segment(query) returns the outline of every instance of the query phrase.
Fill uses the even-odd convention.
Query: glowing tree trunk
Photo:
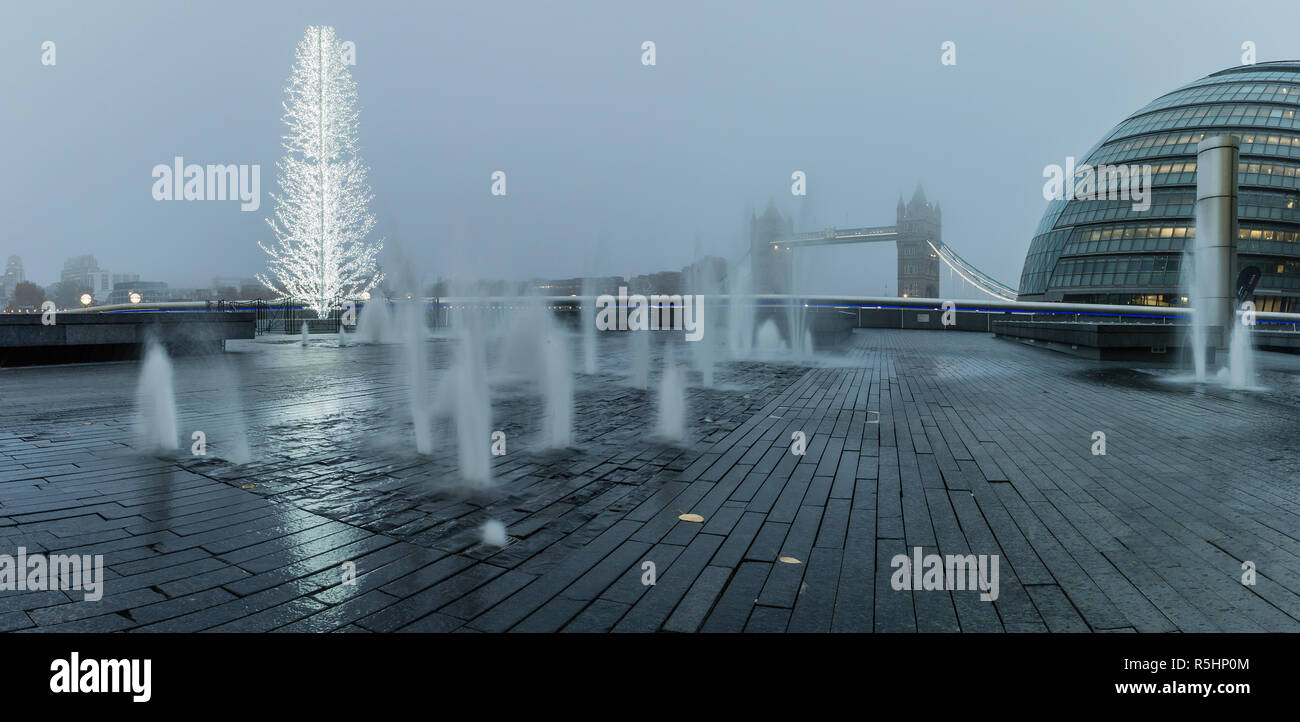
[[[271,194],[275,201],[274,218],[266,220],[276,236],[273,247],[258,243],[270,255],[269,274],[259,274],[257,279],[283,299],[298,300],[324,318],[335,307],[369,292],[382,278],[375,261],[383,244],[366,242],[375,221],[367,206],[373,197],[366,181],[367,170],[357,152],[356,87],[343,60],[343,50],[332,27],[312,26],[298,46],[285,102],[283,119],[290,131],[283,137],[284,156],[278,164],[280,195]]]

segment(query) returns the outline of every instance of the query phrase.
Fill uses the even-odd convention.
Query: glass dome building
[[[1206,135],[1231,134],[1240,138],[1238,267],[1257,266],[1263,272],[1254,299],[1260,311],[1300,311],[1300,61],[1282,61],[1230,68],[1197,80],[1152,101],[1115,127],[1085,155],[1079,166],[1148,166],[1151,174],[1149,208],[1139,210],[1131,199],[1080,198],[1051,201],[1036,231],[1022,271],[1019,292],[1020,300],[1156,305],[1184,305],[1181,281],[1183,251],[1195,247],[1196,146]]]

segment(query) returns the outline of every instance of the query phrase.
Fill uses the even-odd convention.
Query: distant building
[[[713,256],[707,256],[681,269],[682,276],[688,286],[686,291],[693,294],[708,293],[720,293],[726,291],[727,275],[727,264],[725,259]]]
[[[538,295],[549,296],[576,296],[581,294],[582,278],[572,278],[570,279],[535,279],[529,282],[530,291]]]
[[[754,289],[761,293],[783,294],[790,293],[792,272],[792,256],[790,247],[781,248],[775,241],[793,236],[793,221],[782,216],[774,202],[770,201],[762,217],[751,213],[750,226],[751,257],[753,261]]]
[[[650,294],[719,293],[726,289],[726,260],[714,257],[707,257],[679,271],[664,271],[639,275],[629,279],[619,276],[578,277],[562,279],[532,279],[526,282],[498,280],[479,280],[462,287],[441,279],[426,290],[429,295],[437,297],[459,296],[504,297],[537,295],[557,297],[591,295],[618,295],[620,287],[629,289],[630,293]]]
[[[923,188],[918,184],[911,201],[905,205],[900,196],[896,211],[897,228],[899,232],[930,240],[898,240],[897,245],[897,273],[899,297],[937,298],[940,293],[940,260],[930,241],[937,242],[941,240],[941,210],[938,203],[931,204],[926,198]]]
[[[1085,193],[1064,193],[1049,203],[1028,249],[1019,284],[1019,300],[1032,301],[1183,306],[1190,273],[1183,254],[1195,248],[1198,144],[1209,135],[1229,134],[1239,138],[1236,267],[1256,266],[1262,273],[1253,300],[1258,311],[1293,312],[1300,310],[1300,114],[1297,107],[1300,85],[1300,60],[1257,63],[1225,69],[1163,94],[1107,132],[1075,168],[1086,179],[1106,167],[1108,184],[1100,199],[1093,183]],[[1139,203],[1124,193],[1122,169],[1132,181],[1133,168],[1150,173],[1145,199]],[[1066,178],[1063,190],[1072,189],[1075,178]]]
[[[626,279],[620,276],[603,276],[601,277],[589,277],[585,279],[592,295],[617,295],[619,287],[628,285]]]
[[[162,300],[171,301],[210,301],[217,300],[223,297],[215,295],[209,288],[169,288],[162,294]],[[224,300],[237,300],[232,297]]]
[[[265,287],[255,279],[240,277],[219,277],[213,277],[211,283],[210,290],[212,298],[227,300],[251,300],[268,295]]]
[[[89,289],[96,303],[102,303],[106,302],[114,287],[112,279],[112,274],[106,271],[92,271],[85,274],[85,287]]]
[[[83,255],[70,258],[64,263],[60,278],[61,282],[86,282],[85,285],[91,285],[86,281],[88,274],[100,271],[97,261],[93,255]]]
[[[547,283],[543,281],[528,282],[497,280],[478,280],[467,285],[454,283],[446,279],[441,279],[425,289],[428,295],[435,297],[476,296],[493,297],[526,295],[529,289]],[[402,291],[385,283],[383,288],[375,292],[383,295],[394,297],[400,295]],[[542,294],[547,291],[534,291]]]
[[[6,286],[12,289],[19,283],[26,281],[24,269],[21,258],[15,255],[10,255],[7,262],[4,273],[4,279]]]
[[[138,281],[131,284],[126,284],[113,288],[107,299],[107,304],[126,304],[131,303],[130,294],[135,293],[141,294],[141,302],[148,303],[156,303],[172,300],[167,283],[155,281]]]
[[[115,275],[99,267],[94,255],[83,255],[68,259],[63,266],[60,278],[60,283],[72,283],[81,288],[89,290],[96,303],[106,303],[115,285]]]
[[[27,280],[20,256],[9,256],[6,264],[3,277],[0,277],[0,306],[12,296],[17,285]]]
[[[589,293],[593,295],[617,295],[619,286],[627,286],[626,280],[617,276],[605,277],[580,277],[567,279],[535,280],[529,283],[530,291],[539,295],[552,296],[579,296]]]
[[[684,294],[683,275],[682,271],[663,271],[654,273],[635,276],[629,282],[629,291],[634,293],[643,294],[655,293],[660,294]]]

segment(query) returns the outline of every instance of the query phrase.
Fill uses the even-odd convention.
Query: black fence
[[[333,309],[324,317],[319,317],[315,311],[290,301],[267,301],[259,299],[243,306],[254,311],[256,318],[256,331],[257,335],[272,334],[299,335],[305,322],[310,333],[337,333],[343,321],[343,316],[351,311],[353,317],[348,318],[350,331],[360,310],[360,304],[352,309]]]

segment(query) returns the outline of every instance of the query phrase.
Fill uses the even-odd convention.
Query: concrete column
[[[1192,292],[1200,296],[1192,300],[1198,314],[1204,313],[1210,342],[1220,349],[1226,348],[1235,317],[1236,303],[1236,247],[1238,231],[1238,174],[1239,140],[1233,136],[1219,135],[1207,137],[1199,143],[1197,153],[1196,234],[1194,258],[1196,277]],[[1212,327],[1219,327],[1217,335]]]

